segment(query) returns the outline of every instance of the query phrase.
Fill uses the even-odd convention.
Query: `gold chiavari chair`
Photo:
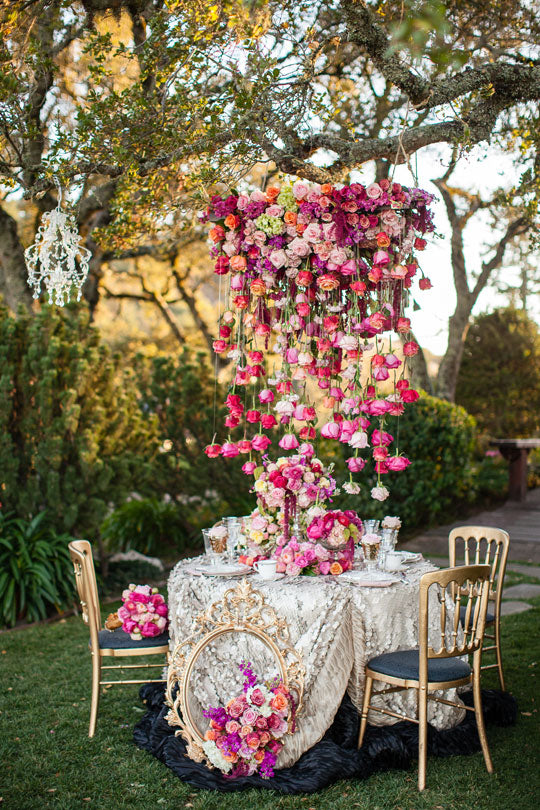
[[[101,628],[101,614],[91,544],[85,540],[69,542],[69,549],[74,568],[76,585],[81,607],[83,621],[89,626],[90,636],[90,649],[92,661],[92,691],[90,719],[88,736],[93,737],[95,733],[100,695],[100,687],[105,685],[134,684],[153,682],[164,682],[164,679],[148,680],[101,680],[101,670],[126,669],[163,668],[163,664],[123,664],[108,666],[102,664],[102,658],[150,655],[168,655],[169,647],[168,643],[169,637],[167,632],[139,641],[133,641],[128,634],[120,628],[112,632]]]
[[[449,566],[486,564],[491,566],[490,581],[490,600],[493,604],[493,610],[487,609],[486,625],[490,632],[484,632],[484,638],[494,642],[482,648],[482,657],[488,652],[496,655],[496,664],[482,664],[482,669],[498,669],[498,673],[501,689],[505,690],[500,639],[500,620],[502,591],[508,556],[510,538],[508,532],[497,528],[481,526],[461,526],[452,530],[449,535]]]
[[[426,781],[427,735],[427,701],[431,700],[474,711],[480,740],[486,766],[489,773],[494,772],[486,737],[481,700],[480,676],[481,652],[489,591],[490,566],[476,565],[450,568],[424,574],[420,581],[419,606],[419,649],[408,649],[382,654],[371,659],[366,666],[366,681],[358,744],[361,748],[365,732],[369,709],[419,724],[419,748],[418,789],[424,790]],[[373,681],[381,681],[391,685],[377,693],[376,697],[412,688],[417,690],[417,718],[411,717],[371,704]],[[430,694],[431,691],[453,689],[472,682],[474,706],[470,707]],[[434,625],[440,628],[439,646],[436,650],[429,642],[430,617],[437,610],[439,621]],[[460,603],[466,600],[464,621],[460,621]],[[461,657],[473,654],[472,668]],[[429,593],[433,586],[436,596]]]

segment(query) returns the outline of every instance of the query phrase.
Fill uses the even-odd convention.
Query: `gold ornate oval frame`
[[[261,592],[254,590],[245,578],[234,588],[228,589],[220,600],[211,604],[206,611],[195,618],[194,622],[196,629],[189,637],[177,644],[170,658],[165,699],[169,709],[166,718],[170,726],[179,726],[176,735],[181,735],[187,742],[187,756],[199,763],[206,759],[203,749],[204,733],[197,726],[189,706],[190,679],[195,663],[206,647],[218,638],[229,633],[243,633],[258,638],[274,657],[282,680],[294,699],[297,715],[301,711],[304,686],[305,669],[300,655],[290,643],[288,625],[265,600]],[[289,715],[289,733],[293,732],[293,717]]]

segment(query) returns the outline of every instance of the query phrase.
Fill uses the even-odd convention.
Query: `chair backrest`
[[[69,543],[69,551],[74,568],[76,585],[81,607],[83,621],[89,626],[92,647],[93,651],[99,649],[98,636],[101,625],[101,618],[98,593],[91,544],[85,540],[77,540]]]
[[[503,584],[507,562],[510,538],[508,533],[502,529],[491,527],[470,525],[464,525],[451,530],[449,537],[449,566],[486,564],[491,566],[490,581],[490,599],[495,601],[497,614],[499,613]]]
[[[420,679],[423,673],[427,678],[427,658],[447,658],[470,654],[480,650],[482,645],[489,594],[489,579],[491,570],[489,565],[471,565],[444,569],[424,574],[420,581],[419,615]],[[430,645],[430,625],[434,625],[433,618],[434,611],[439,611],[439,645],[437,649]],[[465,601],[465,619],[460,622],[460,606]]]

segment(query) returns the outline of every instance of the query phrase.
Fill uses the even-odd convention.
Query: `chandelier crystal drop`
[[[28,284],[34,289],[33,298],[37,300],[44,286],[49,296],[49,302],[61,306],[69,302],[72,288],[77,287],[77,301],[81,300],[81,290],[88,274],[91,252],[80,244],[80,236],[73,217],[61,208],[61,193],[59,193],[57,208],[44,214],[33,245],[24,250],[28,269]]]

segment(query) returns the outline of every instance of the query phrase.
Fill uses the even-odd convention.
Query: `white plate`
[[[194,570],[199,573],[208,576],[240,576],[248,574],[253,570],[250,566],[233,563],[225,564],[209,565],[201,564],[194,566]]]
[[[402,560],[402,564],[410,564],[414,563],[419,562],[423,559],[423,555],[419,552],[401,551],[394,552],[400,556]]]
[[[379,571],[371,572],[359,570],[347,571],[339,575],[339,580],[356,584],[366,587],[385,587],[391,585],[400,581],[400,577],[396,576],[392,573]]]
[[[271,577],[263,577],[257,572],[254,576],[255,579],[260,582],[271,582],[279,580],[285,577],[285,573],[277,573]]]

